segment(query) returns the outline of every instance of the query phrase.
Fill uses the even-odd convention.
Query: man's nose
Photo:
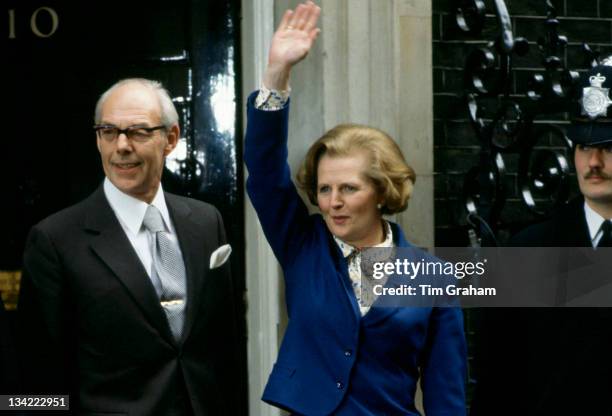
[[[132,151],[132,147],[130,139],[129,139],[125,133],[121,132],[122,133],[119,133],[116,139],[117,150],[120,152],[127,152]]]
[[[603,166],[603,158],[602,149],[597,148],[593,148],[589,155],[589,166],[592,167],[599,167]]]

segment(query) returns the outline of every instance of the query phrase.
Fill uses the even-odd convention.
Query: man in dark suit
[[[72,413],[82,415],[205,415],[238,414],[239,402],[233,383],[237,376],[237,334],[228,257],[231,251],[226,241],[221,217],[215,208],[205,203],[163,192],[160,182],[165,158],[175,147],[180,136],[177,113],[166,90],[157,82],[141,79],[129,79],[118,82],[99,98],[95,114],[97,145],[106,177],[103,184],[87,199],[44,220],[31,229],[25,252],[21,291],[18,307],[25,393],[69,393]]]
[[[526,308],[491,312],[486,314],[484,341],[486,348],[478,384],[475,394],[471,415],[589,415],[612,416],[612,403],[609,397],[612,390],[612,310],[608,308]],[[574,145],[574,160],[581,196],[571,201],[547,221],[527,228],[512,238],[510,245],[518,247],[610,247],[612,235],[608,224],[612,216],[612,118],[608,118],[609,90],[612,85],[612,61],[607,59],[588,73],[584,80],[579,116],[574,119],[568,134]]]

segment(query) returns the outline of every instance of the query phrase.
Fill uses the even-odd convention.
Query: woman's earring
[[[382,206],[379,202],[377,205],[377,209],[379,210],[383,207]]]

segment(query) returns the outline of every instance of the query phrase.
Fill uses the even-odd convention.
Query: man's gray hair
[[[178,114],[169,93],[159,81],[151,80],[143,78],[127,78],[117,82],[102,94],[98,100],[95,109],[94,122],[98,125],[101,121],[101,115],[102,107],[105,101],[114,90],[124,85],[133,83],[142,85],[149,88],[156,93],[160,104],[161,112],[161,123],[168,128],[175,124],[178,124]]]

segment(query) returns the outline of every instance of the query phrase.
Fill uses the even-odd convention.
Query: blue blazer
[[[372,308],[362,318],[350,281],[347,264],[320,215],[310,215],[291,180],[287,157],[287,138],[289,103],[283,110],[267,112],[255,109],[253,93],[248,100],[248,121],[245,146],[245,162],[249,172],[247,190],[268,241],[284,272],[289,323],[275,364],[263,394],[263,401],[302,415],[418,415],[414,400],[418,379],[421,374],[426,416],[465,415],[465,388],[466,350],[461,309],[426,307],[420,308]],[[395,244],[400,247],[410,247],[399,227],[392,223]]]

